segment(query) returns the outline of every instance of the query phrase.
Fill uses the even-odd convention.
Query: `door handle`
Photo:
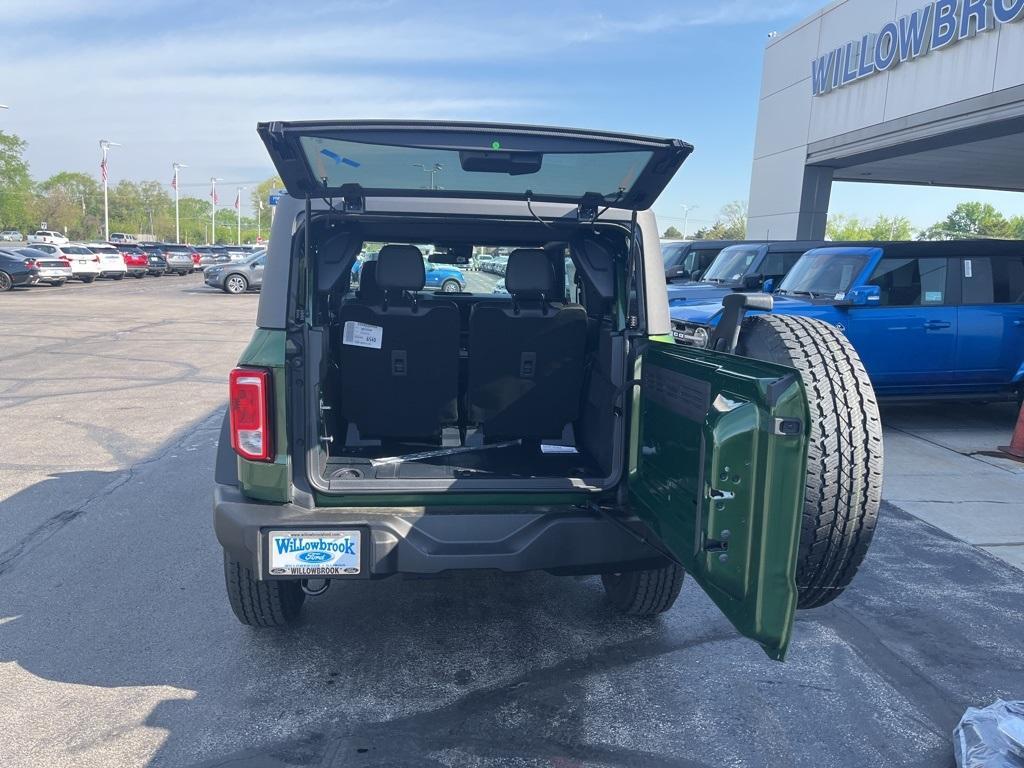
[[[952,324],[949,322],[932,320],[930,321],[926,321],[924,324],[925,329],[931,330],[935,330],[949,328]]]
[[[1024,327],[1024,319],[1017,319],[1012,322],[1012,326],[1019,327]]]

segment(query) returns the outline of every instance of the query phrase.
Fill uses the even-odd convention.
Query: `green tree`
[[[252,208],[255,211],[259,206],[260,201],[262,201],[265,213],[270,194],[284,187],[283,181],[279,176],[275,175],[258,184],[251,192],[250,197]]]
[[[913,230],[910,220],[905,217],[879,215],[872,224],[858,217],[844,214],[833,214],[829,216],[826,231],[827,237],[834,241],[871,241],[910,240],[913,235]]]
[[[683,233],[673,226],[669,226],[664,232],[662,236],[665,239],[683,239]]]
[[[947,217],[922,233],[922,239],[932,239],[947,240],[973,238],[1008,238],[1013,236],[1013,229],[1011,224],[993,205],[974,201],[959,203]]]
[[[31,218],[32,184],[28,165],[23,158],[27,143],[16,135],[0,132],[0,225],[4,228],[15,228],[26,230],[34,226]]]
[[[1008,219],[1008,224],[1010,232],[1010,237],[1013,239],[1024,239],[1024,216],[1016,216]]]
[[[67,229],[68,236],[74,239],[91,239],[102,236],[103,211],[102,206],[102,192],[99,182],[87,174],[75,172],[61,172],[37,184],[33,204],[34,218],[60,230]]]
[[[693,236],[694,239],[728,240],[741,240],[746,237],[747,221],[747,207],[744,201],[734,201],[723,206],[711,227],[699,229]]]

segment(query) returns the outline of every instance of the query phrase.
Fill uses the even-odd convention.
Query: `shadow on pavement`
[[[303,625],[286,631],[258,631],[238,625],[228,607],[210,512],[213,454],[220,418],[215,412],[125,472],[59,474],[4,502],[8,510],[55,498],[52,527],[5,548],[0,573],[0,663],[0,685],[17,705],[17,716],[0,714],[0,743],[14,746],[4,764],[290,766],[500,766],[631,766],[952,766],[949,736],[965,706],[1024,696],[1024,586],[1019,572],[893,508],[886,509],[872,552],[855,587],[829,607],[800,615],[788,662],[772,662],[751,642],[739,639],[705,596],[689,581],[676,607],[659,620],[641,621],[616,616],[604,606],[598,580],[529,575],[461,574],[439,579],[341,583],[307,605]],[[74,504],[83,488],[92,489],[88,504]]]

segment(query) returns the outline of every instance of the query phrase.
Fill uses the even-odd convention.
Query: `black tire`
[[[257,627],[284,627],[297,623],[305,597],[299,581],[258,581],[252,571],[224,551],[224,568],[226,589],[232,610],[241,623]]]
[[[247,280],[243,275],[237,274],[230,274],[225,278],[222,289],[224,292],[235,295],[239,295],[245,293],[248,289],[249,285]]]
[[[7,272],[0,271],[0,292],[5,292],[13,290],[13,280]]]
[[[114,280],[119,281],[123,279],[124,277],[124,273],[113,274],[112,277]]]
[[[441,291],[445,293],[459,293],[462,289],[458,281],[453,279],[449,279],[444,281],[441,286]]]
[[[601,578],[608,602],[618,611],[629,616],[650,617],[663,613],[671,608],[678,596],[686,573],[681,566],[673,562],[661,568],[602,575]]]
[[[145,273],[137,273],[133,276],[137,279],[142,279],[144,276],[145,278]]]
[[[875,394],[859,356],[845,336],[833,326],[814,319],[767,314],[748,318],[744,323],[737,352],[745,356],[791,366],[799,372],[806,390],[811,417],[808,462],[797,566],[798,608],[816,608],[835,599],[852,581],[871,543],[879,511],[883,474],[882,430]]]
[[[87,284],[95,281],[96,276],[92,274],[88,275],[84,275],[79,278],[82,282]]]
[[[62,279],[61,280],[57,280],[51,283],[52,286],[57,287],[62,287],[64,286],[66,281]]]

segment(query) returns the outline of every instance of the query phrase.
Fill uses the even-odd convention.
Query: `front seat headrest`
[[[421,251],[415,245],[385,245],[380,251],[377,258],[376,277],[377,285],[383,290],[421,291],[425,284],[425,270]]]
[[[542,294],[551,295],[554,283],[554,274],[550,260],[543,249],[516,249],[510,255],[507,262],[505,278],[506,289],[511,295],[524,294]]]

